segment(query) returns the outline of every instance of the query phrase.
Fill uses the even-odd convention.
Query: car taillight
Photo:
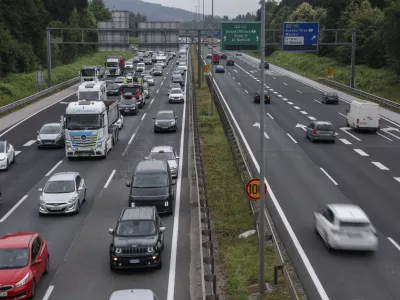
[[[379,119],[379,125],[381,125],[381,119]]]
[[[313,133],[315,136],[317,132],[314,128]]]
[[[333,130],[332,133],[334,136],[336,134],[335,130]]]
[[[359,125],[359,119],[357,119],[357,125]]]
[[[121,93],[121,96],[124,97],[124,93]]]

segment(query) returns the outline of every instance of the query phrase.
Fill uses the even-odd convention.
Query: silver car
[[[324,121],[313,121],[306,129],[306,137],[310,139],[312,142],[317,141],[330,141],[335,144],[336,137],[336,133],[332,123]]]
[[[16,160],[15,157],[16,157],[16,153],[14,147],[7,141],[0,141],[0,169],[3,170],[8,170],[10,164],[14,164]]]
[[[65,145],[65,133],[64,129],[61,124],[62,123],[49,123],[44,125],[43,125],[39,131],[37,133],[37,145],[38,149],[40,149],[46,147],[58,147],[63,148]]]
[[[157,146],[152,148],[148,157],[144,158],[146,159],[159,160],[167,160],[168,164],[170,168],[172,177],[175,178],[178,176],[179,162],[179,157],[173,147],[169,146]]]
[[[60,214],[79,213],[81,205],[86,199],[86,186],[84,180],[80,174],[76,172],[64,172],[53,174],[47,182],[44,188],[38,189],[41,193],[39,200],[39,214],[50,214],[55,213]]]
[[[147,75],[143,77],[144,82],[146,82],[150,85],[148,86],[154,86],[155,84],[154,76],[153,78],[151,75]]]
[[[124,290],[118,290],[113,292],[109,298],[109,300],[139,300],[137,299],[144,300],[158,300],[158,299],[152,290],[142,289],[128,289]]]

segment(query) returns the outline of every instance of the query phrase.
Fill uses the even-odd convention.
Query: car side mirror
[[[82,191],[83,189],[83,187],[79,187],[78,190],[78,191]]]
[[[179,119],[177,118],[179,117],[175,117],[175,120]]]
[[[179,160],[179,156],[176,156],[176,159]]]
[[[127,180],[126,185],[127,187],[131,187],[131,183],[128,181]]]
[[[110,229],[108,230],[109,234],[113,235],[114,233],[114,229]]]
[[[43,192],[43,188],[39,188],[38,191]]]
[[[43,260],[41,259],[37,259],[34,263],[34,265],[38,265],[42,263]]]
[[[160,227],[160,232],[165,232],[166,231],[166,227]]]

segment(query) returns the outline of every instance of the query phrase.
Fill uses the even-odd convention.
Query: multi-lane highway
[[[310,299],[339,299],[343,300],[358,299],[400,299],[400,287],[398,283],[400,279],[400,234],[398,222],[400,179],[400,125],[392,120],[382,120],[382,129],[378,134],[358,133],[346,127],[345,110],[349,105],[345,98],[339,105],[325,105],[321,103],[321,91],[285,75],[272,68],[267,70],[265,90],[271,94],[271,104],[266,106],[265,117],[265,141],[266,179],[270,188],[270,200],[267,204],[276,225]],[[260,89],[260,77],[259,62],[246,56],[231,56],[235,61],[235,67],[227,66],[225,74],[215,74],[215,83],[245,143],[254,166],[258,168],[259,148],[259,127],[255,126],[259,119],[260,105],[253,102],[253,93]],[[341,252],[333,253],[326,249],[320,237],[315,234],[313,223],[313,212],[329,203],[353,203],[359,205],[368,215],[377,229],[380,241],[380,248],[376,253],[370,254]],[[338,135],[336,144],[312,143],[306,138],[303,127],[308,125],[312,120],[329,121],[335,126]]]
[[[60,102],[38,113],[12,129],[4,131],[0,139],[9,141],[18,152],[16,164],[12,165],[8,171],[0,173],[3,202],[0,206],[0,235],[18,231],[36,231],[48,242],[51,262],[50,273],[39,283],[36,298],[46,300],[97,299],[107,299],[113,290],[128,288],[151,288],[160,300],[189,299],[189,229],[190,225],[188,196],[189,188],[187,161],[188,104],[168,104],[167,88],[171,80],[171,75],[176,66],[173,59],[164,70],[164,76],[155,77],[155,86],[151,87],[150,98],[137,116],[124,116],[124,127],[119,135],[119,140],[106,159],[66,159],[64,151],[55,149],[38,150],[35,143],[37,132],[44,123],[59,121],[68,103],[76,100],[76,96],[72,95]],[[131,179],[136,164],[147,156],[151,148],[160,145],[172,145],[180,156],[180,172],[176,185],[175,213],[171,216],[161,217],[166,229],[162,270],[114,273],[110,271],[108,254],[111,237],[108,233],[108,228],[114,228],[122,208],[128,204],[129,189],[124,184]],[[87,202],[83,205],[79,215],[53,216],[40,217],[38,213],[39,188],[43,187],[50,175],[62,171],[77,171],[84,177],[87,188]],[[157,134],[153,133],[153,117],[161,109],[173,109],[178,116],[178,133]]]

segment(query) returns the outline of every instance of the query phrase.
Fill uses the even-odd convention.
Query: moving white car
[[[169,103],[177,102],[182,103],[184,102],[184,96],[183,92],[181,88],[172,88],[169,94]]]
[[[9,143],[6,141],[0,141],[0,169],[7,170],[10,164],[14,164],[16,155],[14,147]]]
[[[347,126],[353,128],[357,131],[362,130],[371,130],[376,133],[380,128],[381,121],[379,113],[379,105],[375,103],[363,100],[358,101],[353,101],[350,105],[350,109],[346,110],[347,114],[346,119],[347,117]]]
[[[169,146],[157,146],[152,148],[148,157],[144,158],[146,159],[161,160],[167,160],[168,164],[170,168],[172,177],[175,178],[178,176],[179,162],[179,157],[173,147]]]
[[[376,230],[362,209],[356,205],[350,204],[328,204],[321,210],[314,213],[314,224],[316,232],[321,236],[325,244],[328,249],[376,251],[378,248],[378,239]]]
[[[141,72],[145,71],[145,64],[143,63],[137,63],[136,72]]]

